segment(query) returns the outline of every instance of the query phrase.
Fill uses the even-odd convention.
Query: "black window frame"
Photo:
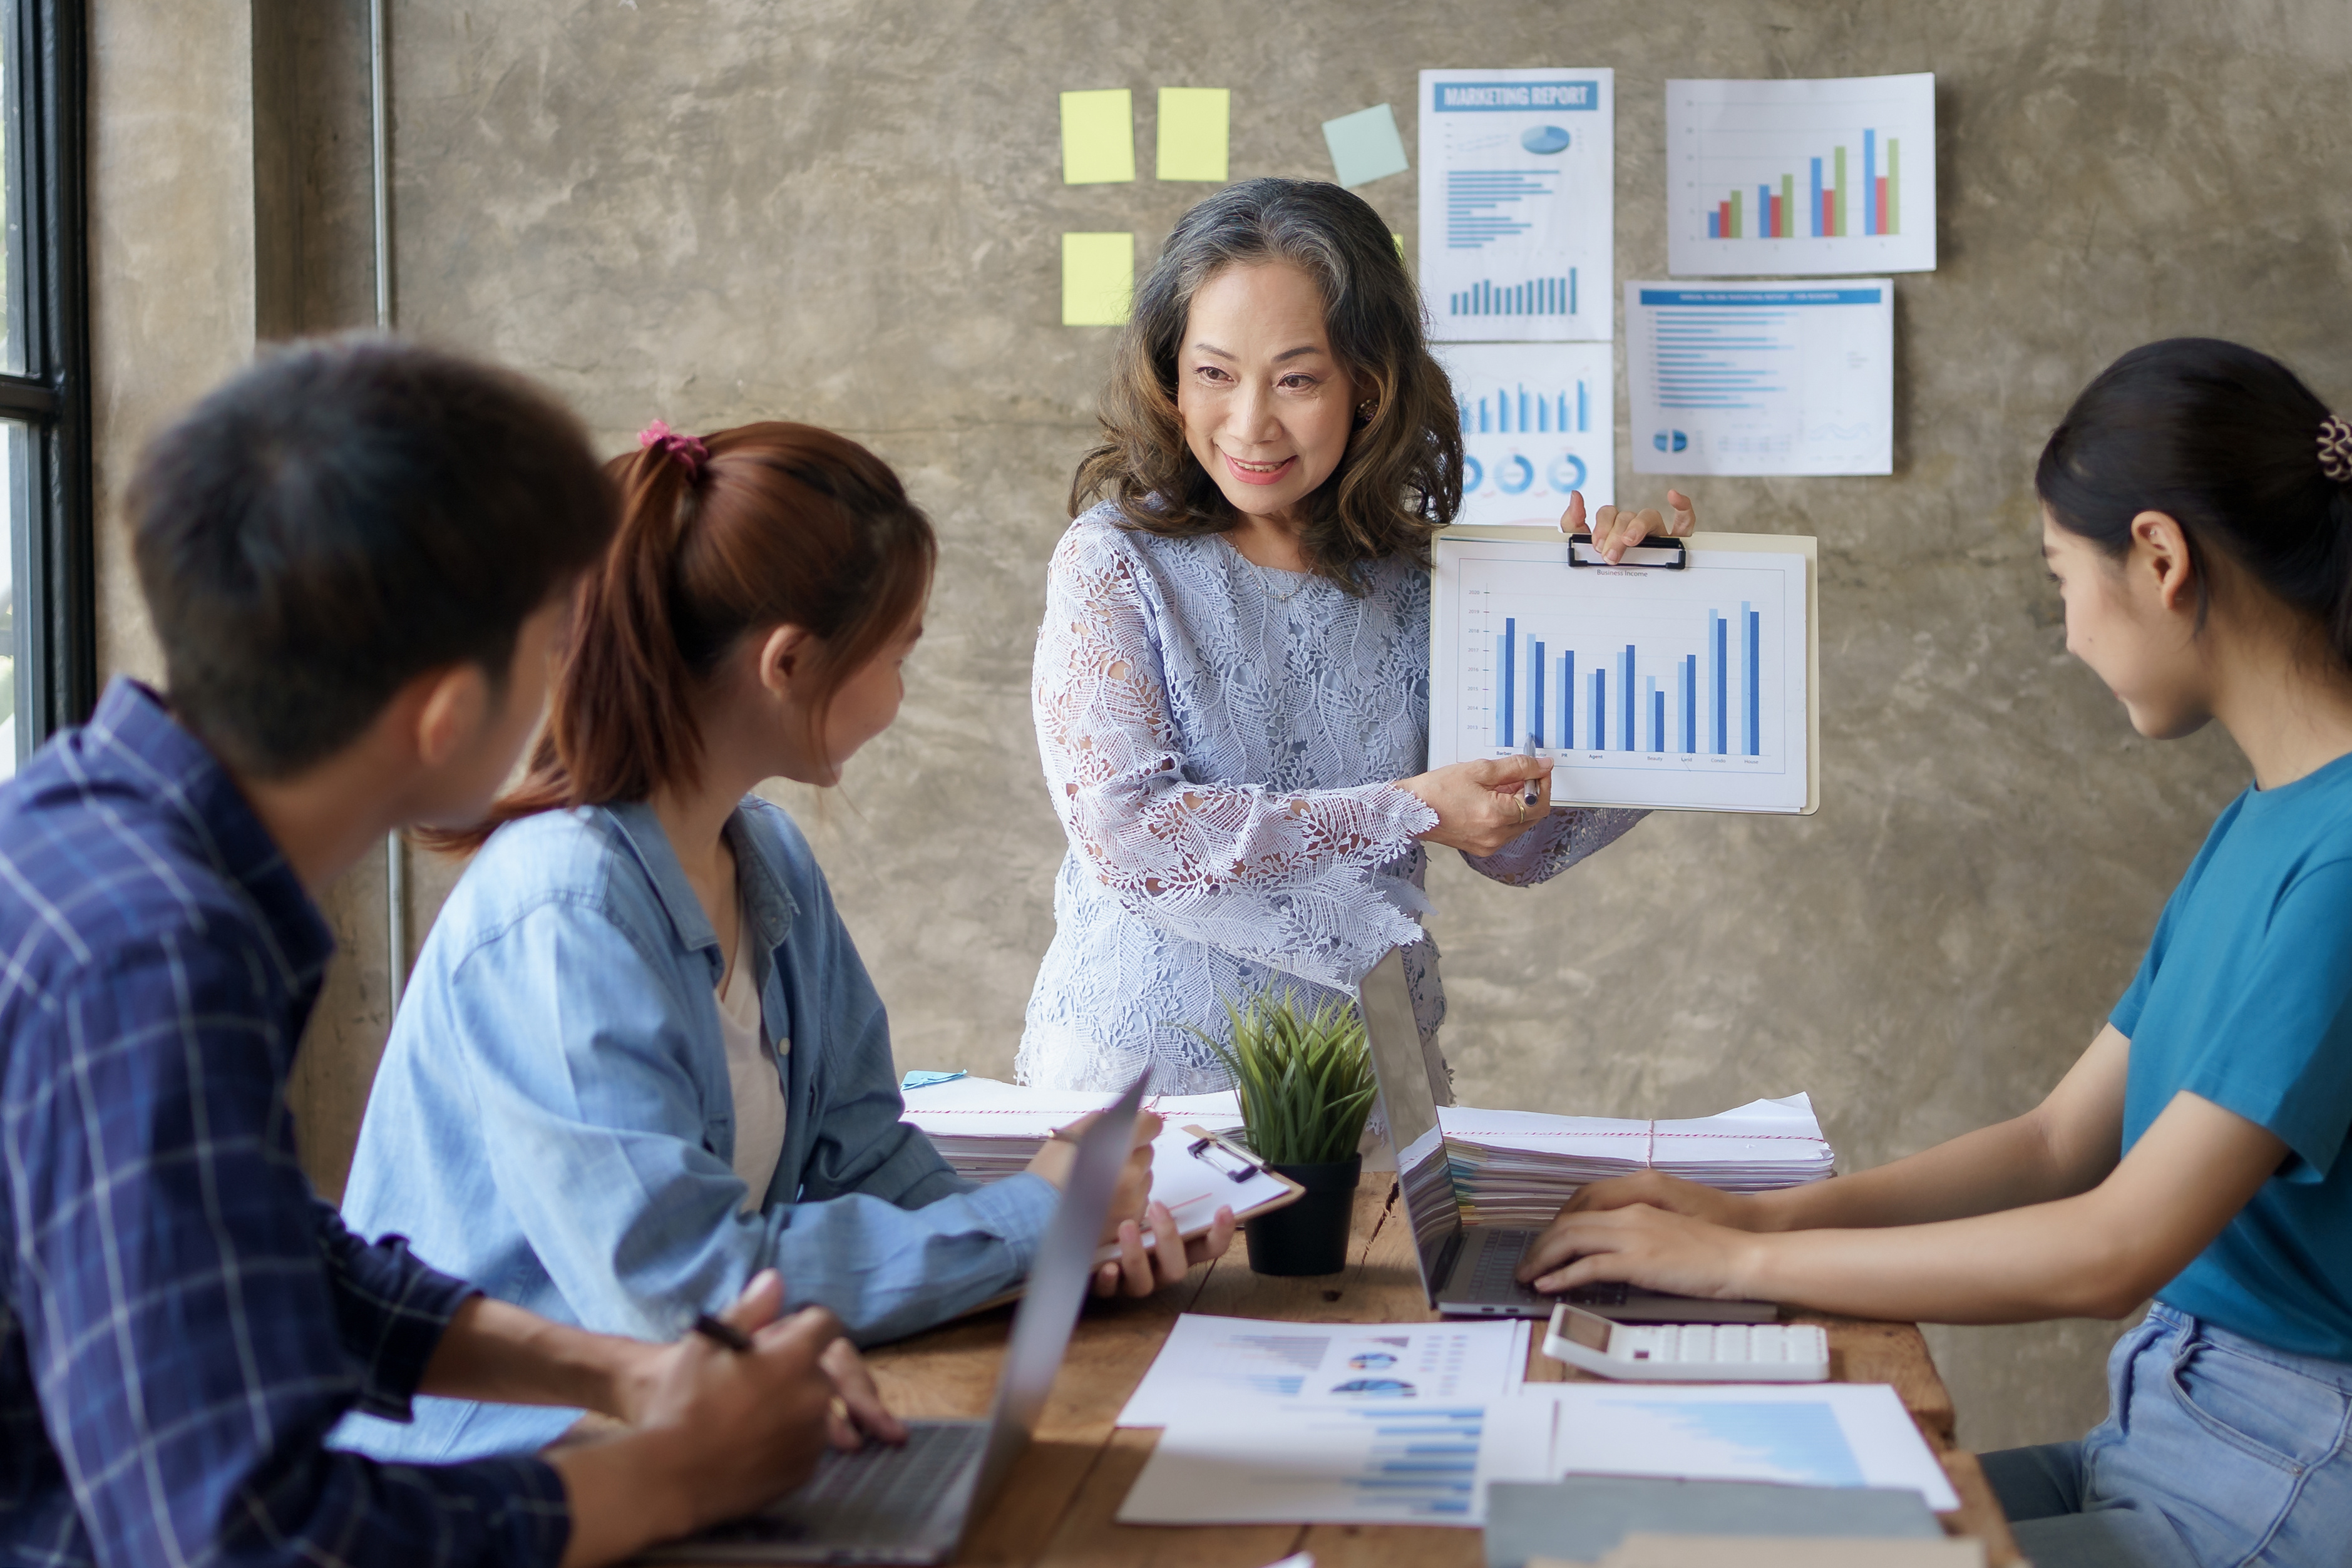
[[[0,416],[26,426],[26,460],[16,476],[14,549],[16,754],[19,763],[58,730],[84,721],[96,701],[96,622],[85,180],[87,16],[84,0],[5,0],[8,57],[0,91],[7,163],[5,225],[10,245],[6,308],[22,343],[24,374],[0,373]]]

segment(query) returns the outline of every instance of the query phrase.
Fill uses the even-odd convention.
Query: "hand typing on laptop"
[[[1221,1257],[1230,1247],[1236,1228],[1231,1208],[1220,1208],[1207,1232],[1187,1242],[1167,1206],[1148,1202],[1151,1180],[1152,1142],[1163,1126],[1160,1116],[1142,1111],[1134,1117],[1131,1145],[1111,1201],[1110,1220],[1101,1240],[1119,1247],[1118,1260],[1100,1265],[1094,1272],[1091,1288],[1097,1296],[1126,1295],[1139,1299],[1181,1280],[1192,1265]],[[1059,1130],[1030,1163],[1027,1170],[1063,1188],[1079,1139],[1104,1113],[1097,1113]],[[1143,1244],[1146,1226],[1153,1235],[1150,1247]]]
[[[1601,1281],[1621,1281],[1695,1297],[1730,1299],[1751,1293],[1742,1281],[1738,1233],[1771,1228],[1769,1217],[1755,1196],[1733,1194],[1652,1170],[1594,1183],[1581,1188],[1527,1250],[1516,1277],[1541,1292],[1558,1292]]]

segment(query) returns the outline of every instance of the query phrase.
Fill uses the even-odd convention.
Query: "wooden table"
[[[1177,1313],[1184,1311],[1307,1322],[1431,1321],[1391,1179],[1374,1176],[1358,1195],[1352,1266],[1341,1275],[1286,1281],[1251,1273],[1239,1240],[1228,1256],[1147,1301],[1088,1301],[1032,1447],[966,1542],[961,1563],[1024,1568],[1181,1565],[1190,1568],[1261,1568],[1297,1551],[1312,1552],[1318,1568],[1372,1568],[1389,1563],[1475,1568],[1483,1564],[1482,1532],[1455,1527],[1308,1525],[1160,1527],[1118,1525],[1113,1517],[1157,1440],[1157,1429],[1116,1429],[1116,1416],[1141,1379]],[[1955,1448],[1952,1403],[1915,1325],[1809,1315],[1828,1328],[1835,1380],[1892,1384],[1942,1461],[1963,1506],[1943,1519],[1948,1533],[1983,1538],[1995,1568],[2019,1561],[2008,1525],[1974,1457]],[[913,1417],[983,1416],[997,1377],[1010,1310],[998,1310],[872,1353],[871,1361],[883,1393],[894,1410]],[[1567,1370],[1531,1347],[1528,1377],[1556,1380]]]

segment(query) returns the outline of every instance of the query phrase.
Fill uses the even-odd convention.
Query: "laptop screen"
[[[1460,1214],[1400,949],[1391,949],[1365,977],[1360,994],[1371,1060],[1380,1086],[1381,1110],[1396,1155],[1400,1183],[1412,1228],[1424,1288],[1433,1295],[1441,1281],[1437,1275],[1447,1247],[1461,1229]]]

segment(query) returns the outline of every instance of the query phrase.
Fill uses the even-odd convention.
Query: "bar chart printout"
[[[1647,474],[1785,475],[1886,474],[1892,472],[1892,285],[1887,279],[1841,279],[1810,283],[1628,283],[1625,287],[1630,437],[1636,472]]]
[[[1605,341],[1612,337],[1613,158],[1613,72],[1605,68],[1423,70],[1420,74],[1420,267],[1435,340],[1443,341]]]
[[[1813,275],[1929,270],[1936,266],[1933,76],[1925,73],[1899,77],[1773,81],[1669,80],[1668,85],[1669,270],[1682,276]]]
[[[1708,550],[1683,571],[1568,568],[1563,546],[1531,539],[1524,546],[1485,540],[1441,540],[1435,582],[1431,765],[1528,750],[1555,758],[1555,800],[1770,812],[1803,810],[1808,796],[1806,558],[1794,554]]]
[[[1464,455],[1464,504],[1457,524],[1556,527],[1572,492],[1581,492],[1590,507],[1614,500],[1612,347],[1597,343],[1434,344],[1433,350],[1450,376],[1460,414]]]

